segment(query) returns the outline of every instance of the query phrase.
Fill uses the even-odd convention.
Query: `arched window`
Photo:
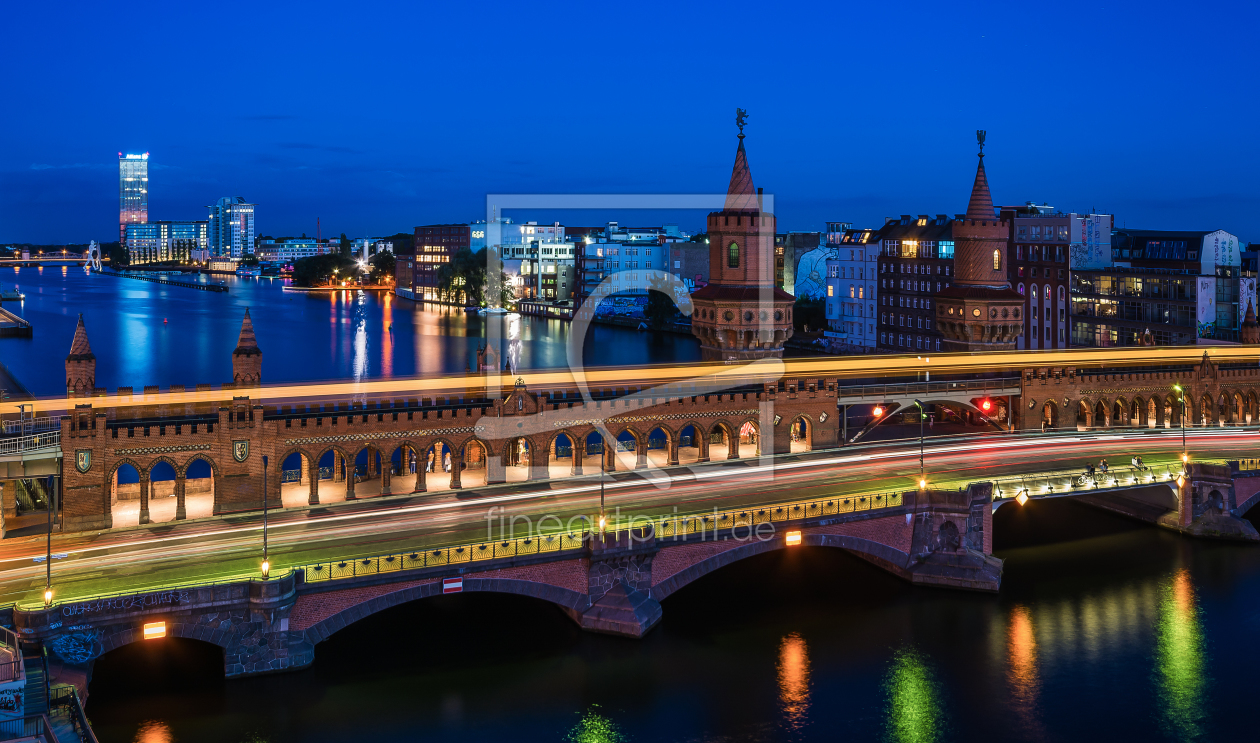
[[[1047,300],[1047,305],[1049,305],[1049,301],[1052,296],[1051,290],[1051,286],[1047,284],[1044,287],[1044,292],[1042,296]]]
[[[738,268],[740,264],[740,249],[738,243],[733,241],[728,247],[728,268]]]
[[[993,252],[993,270],[1001,270],[1001,254],[1000,249],[995,249]]]
[[[1021,295],[1025,294],[1025,288],[1023,283],[1018,284],[1018,291]]]

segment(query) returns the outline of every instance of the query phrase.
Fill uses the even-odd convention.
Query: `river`
[[[1260,547],[1197,541],[1060,499],[1001,508],[995,518],[996,553],[1007,561],[1000,595],[917,588],[843,552],[814,548],[769,553],[716,571],[665,600],[663,621],[641,641],[581,633],[557,608],[527,598],[483,594],[440,597],[392,609],[352,625],[317,647],[313,668],[292,674],[224,682],[217,649],[187,641],[132,644],[98,660],[87,710],[102,743],[234,743],[238,741],[650,741],[734,743],[853,740],[929,741],[1255,740],[1255,714],[1249,700],[1260,659]]]
[[[259,344],[264,353],[263,378],[265,383],[384,378],[422,374],[458,373],[476,365],[476,348],[484,343],[489,323],[499,324],[498,337],[520,337],[519,370],[567,367],[569,322],[529,317],[511,318],[468,315],[460,309],[419,304],[387,294],[350,292],[308,294],[282,291],[282,279],[194,276],[172,277],[184,281],[224,281],[228,293],[207,292],[113,276],[85,273],[81,267],[0,268],[0,288],[11,289],[15,283],[26,295],[25,302],[4,302],[4,307],[34,324],[33,339],[0,338],[0,361],[36,396],[64,395],[64,359],[70,348],[78,313],[83,314],[97,364],[96,386],[113,390],[120,386],[220,384],[232,380],[231,358],[245,310],[249,308]],[[586,337],[583,364],[612,365],[695,361],[700,357],[698,341],[691,337],[608,326],[593,326]],[[507,343],[500,349],[506,360]]]

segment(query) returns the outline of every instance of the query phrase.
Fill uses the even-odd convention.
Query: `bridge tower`
[[[90,347],[82,314],[80,312],[70,351],[65,361],[66,379],[66,391],[68,397],[91,397],[95,387],[95,376],[96,358]]]
[[[763,211],[760,189],[754,188],[743,139],[744,113],[738,110],[739,142],[724,208],[707,216],[710,259],[710,282],[692,294],[692,332],[700,340],[703,360],[745,360],[782,356],[784,343],[792,336],[792,310],[794,298],[775,285],[774,240],[776,223],[774,215]]]
[[[979,161],[967,212],[953,222],[953,233],[955,244],[954,277],[951,286],[937,294],[937,324],[944,337],[943,350],[958,351],[1014,350],[1023,328],[1023,296],[1011,289],[1008,279],[1007,252],[1010,225],[996,217],[983,162],[985,131],[977,131]]]
[[[237,346],[232,353],[233,377],[233,382],[239,386],[256,386],[261,384],[261,374],[262,352],[257,343],[249,311],[247,307],[243,320]]]

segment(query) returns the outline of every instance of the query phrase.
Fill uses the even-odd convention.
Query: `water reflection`
[[[1039,709],[1040,680],[1038,662],[1038,650],[1033,621],[1028,607],[1018,604],[1011,612],[1007,633],[1007,693],[1017,715],[1022,719],[1026,731],[1038,738],[1042,737]]]
[[[155,720],[147,720],[140,725],[136,732],[135,743],[171,743],[175,740],[169,725],[165,721]]]
[[[914,648],[904,648],[895,653],[884,683],[888,712],[885,732],[888,740],[898,743],[926,743],[943,739],[944,729],[944,716],[937,685],[925,658]]]
[[[1160,616],[1157,628],[1156,656],[1160,706],[1166,728],[1171,736],[1179,740],[1191,740],[1203,737],[1204,704],[1207,681],[1205,673],[1205,645],[1194,588],[1188,571],[1183,568],[1175,573],[1170,584],[1166,587],[1160,606]]]
[[[353,337],[352,346],[353,350],[352,365],[352,372],[353,380],[357,382],[362,381],[368,372],[367,348],[368,344],[367,321],[365,309],[366,295],[361,293],[356,297],[351,298],[351,321],[353,329]]]
[[[794,732],[800,732],[808,721],[808,711],[810,699],[810,664],[806,642],[798,633],[792,633],[783,638],[779,649],[778,672],[779,693],[784,727]]]
[[[600,706],[593,704],[568,734],[565,739],[571,743],[622,743],[626,738],[612,720],[598,712]]]

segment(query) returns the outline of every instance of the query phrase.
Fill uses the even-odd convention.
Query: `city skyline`
[[[1223,7],[1176,19],[1154,7],[1069,5],[1055,11],[977,5],[966,13],[923,6],[911,11],[803,6],[771,13],[750,5],[716,14],[701,9],[661,8],[652,27],[621,23],[613,11],[489,9],[497,23],[485,27],[461,8],[401,9],[357,16],[313,8],[297,18],[275,8],[257,13],[254,35],[217,34],[230,19],[198,16],[186,36],[151,34],[149,58],[167,61],[146,67],[141,89],[175,89],[222,74],[222,59],[238,59],[256,81],[230,110],[207,107],[193,95],[175,99],[164,117],[118,116],[114,78],[123,62],[98,42],[122,33],[129,21],[90,7],[66,21],[32,5],[14,10],[15,26],[57,26],[65,50],[49,59],[30,36],[14,40],[9,143],[0,159],[0,241],[80,242],[105,239],[113,221],[112,152],[151,152],[151,219],[199,219],[208,200],[237,193],[267,207],[259,234],[314,234],[317,217],[329,233],[378,234],[482,217],[486,193],[703,193],[724,177],[729,155],[719,139],[735,106],[749,109],[749,147],[785,230],[818,230],[830,219],[871,227],[901,213],[961,213],[973,129],[989,130],[995,204],[1049,203],[1066,211],[1114,213],[1119,227],[1225,230],[1255,240],[1247,219],[1260,204],[1260,186],[1229,174],[1254,170],[1260,154],[1245,129],[1257,105],[1239,92],[1254,89],[1257,74],[1242,45],[1221,43],[1220,28],[1245,27],[1255,8]],[[731,58],[698,39],[747,33],[746,18],[756,16],[761,39]],[[329,40],[296,57],[274,54],[246,39],[290,36]],[[142,6],[137,13],[157,30],[193,21],[193,9]],[[376,34],[384,17],[396,28],[460,28],[469,34],[423,34],[423,41],[386,41]],[[172,46],[213,44],[219,53],[189,57]],[[1211,53],[1169,56],[1152,49],[1209,48]],[[673,221],[695,230],[704,215]],[[522,56],[512,49],[518,41],[540,53]],[[535,39],[517,35],[527,28],[547,29]]]

